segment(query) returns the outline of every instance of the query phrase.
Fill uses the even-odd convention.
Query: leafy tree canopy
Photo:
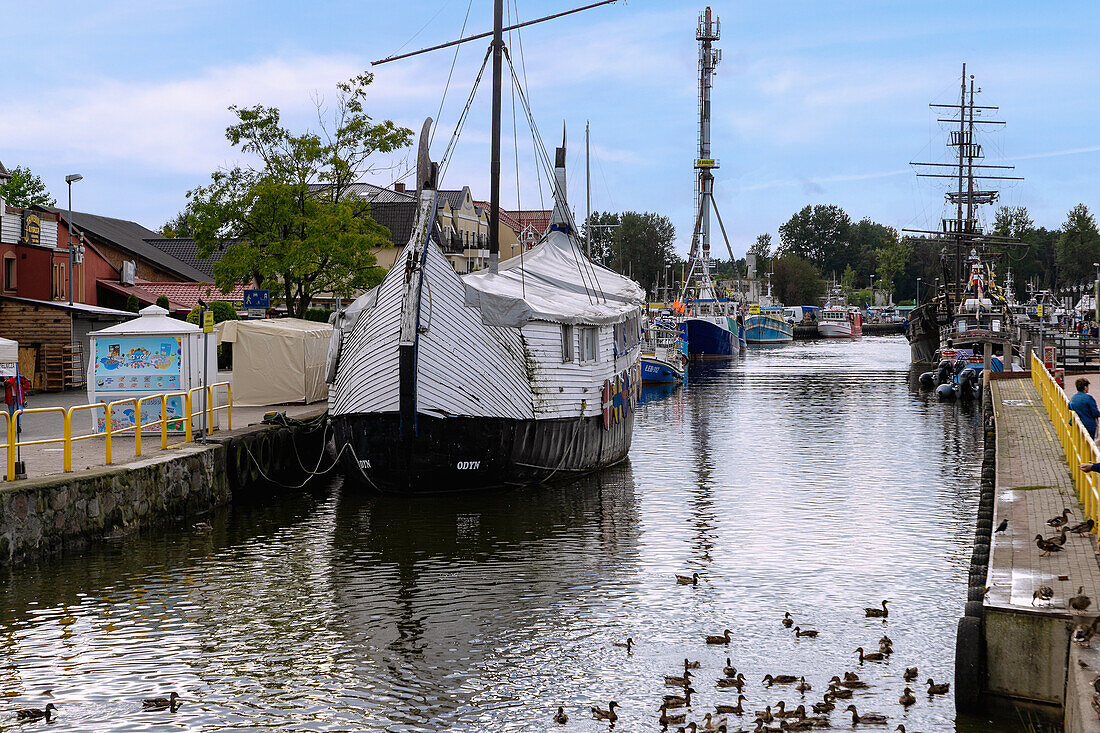
[[[824,285],[820,271],[812,263],[792,253],[778,255],[774,262],[774,273],[773,282],[775,293],[783,303],[791,305],[817,305],[821,300],[824,290]]]
[[[189,238],[193,237],[193,233],[191,225],[186,212],[179,212],[177,215],[167,221],[157,232],[162,236],[170,239],[181,238]]]
[[[25,208],[37,205],[44,206],[55,206],[55,199],[49,195],[41,178],[25,166],[16,166],[9,171],[10,179],[0,186],[0,196],[11,206]]]
[[[1094,262],[1100,261],[1100,233],[1097,229],[1095,218],[1082,202],[1074,207],[1068,214],[1056,247],[1056,255],[1060,284],[1070,284],[1093,280],[1095,276]]]
[[[279,110],[270,106],[231,107],[238,120],[226,130],[227,139],[257,161],[253,164],[213,173],[211,182],[190,192],[186,217],[202,257],[208,257],[218,248],[225,252],[214,268],[215,282],[226,293],[237,283],[254,280],[258,286],[282,292],[289,313],[303,318],[317,293],[328,292],[347,297],[380,281],[382,274],[370,249],[391,245],[389,230],[369,218],[369,207],[357,197],[346,195],[351,185],[372,170],[368,162],[373,154],[392,152],[410,144],[412,132],[389,121],[374,122],[363,107],[372,75],[366,72],[338,86],[337,100],[330,114],[318,103],[319,130],[294,133],[281,123]]]
[[[664,283],[664,266],[679,260],[673,249],[675,234],[674,226],[668,218],[654,213],[625,212],[621,214],[594,212],[586,224],[591,230],[592,256],[594,260],[636,280],[650,293],[654,293],[658,285]]]
[[[208,303],[209,309],[213,315],[215,324],[228,320],[239,320],[238,314],[232,303],[218,300]],[[186,317],[186,321],[200,326],[199,319],[200,307],[196,304]]]

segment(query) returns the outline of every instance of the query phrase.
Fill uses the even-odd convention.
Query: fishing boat
[[[764,307],[750,303],[744,320],[745,324],[745,341],[749,344],[770,344],[785,343],[793,341],[794,326],[792,321],[788,321],[784,309],[780,307]]]
[[[838,287],[834,287],[829,300],[820,312],[817,327],[819,335],[826,338],[854,338],[862,335],[862,315],[858,309],[849,306],[843,293]]]
[[[437,212],[443,200],[436,185],[440,166],[427,156],[432,121],[427,119],[420,136],[416,172],[417,214],[412,234],[382,282],[336,315],[328,362],[330,445],[348,482],[379,491],[409,495],[520,486],[585,474],[622,461],[630,448],[635,407],[640,393],[640,362],[644,292],[637,283],[587,259],[566,199],[566,143],[556,150],[552,174],[554,205],[548,229],[536,245],[521,256],[498,263],[500,101],[502,2],[495,1],[493,117],[489,251],[489,269],[458,276],[438,245]]]
[[[675,323],[655,319],[646,330],[641,357],[641,379],[643,384],[675,384],[683,382],[686,374],[687,354],[687,347]]]

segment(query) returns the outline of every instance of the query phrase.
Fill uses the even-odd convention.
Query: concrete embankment
[[[1072,525],[1084,518],[1060,444],[1032,380],[1005,374],[988,387],[983,413],[986,438],[981,493],[965,616],[959,623],[956,653],[956,708],[965,712],[1004,710],[1007,704],[1023,715],[1062,723],[1066,732],[1100,731],[1100,722],[1092,708],[1093,683],[1100,672],[1100,654],[1072,642],[1073,629],[1095,615],[1077,616],[1066,603],[1082,587],[1091,598],[1100,598],[1100,572],[1094,535],[1069,535],[1061,551],[1042,556],[1034,541],[1037,534],[1054,535],[1046,520],[1070,509]],[[994,531],[1006,519],[1006,531]]]
[[[218,434],[207,444],[191,443],[127,463],[6,483],[0,487],[0,566],[36,558],[85,542],[100,540],[187,518],[197,518],[230,501],[234,492],[267,483],[267,476],[285,483],[302,481],[317,464],[322,446],[322,411],[310,420],[291,421],[284,425],[260,424]]]
[[[862,333],[864,336],[877,335],[886,335],[901,334],[905,333],[905,325],[902,323],[862,323]],[[794,338],[799,340],[820,338],[816,325],[797,325],[794,329]]]

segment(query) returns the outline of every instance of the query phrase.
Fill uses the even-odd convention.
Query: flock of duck
[[[44,709],[32,708],[20,709],[15,711],[17,721],[26,723],[38,721],[51,722],[57,708],[54,703],[48,703]],[[142,709],[146,711],[165,711],[176,712],[181,703],[178,693],[172,692],[169,697],[160,697],[146,698],[142,700]],[[46,691],[45,695],[52,696],[52,691]]]
[[[890,716],[875,712],[860,712],[855,703],[854,693],[872,687],[855,672],[845,672],[828,680],[820,702],[810,703],[810,711],[804,701],[790,708],[784,699],[758,710],[746,706],[747,698],[742,692],[748,682],[727,657],[720,676],[714,682],[716,689],[736,691],[737,704],[719,704],[704,713],[693,709],[692,696],[698,694],[694,686],[703,664],[685,657],[682,672],[664,676],[664,686],[679,689],[662,696],[657,722],[666,732],[674,725],[676,733],[778,733],[831,727],[832,723],[829,715],[846,702],[843,712],[849,714],[853,725],[890,725]],[[814,688],[803,675],[766,674],[761,682],[767,690],[777,685],[790,685],[803,699]],[[862,646],[855,649],[859,663],[885,663],[893,653],[893,641],[885,634],[879,641],[878,651],[867,652]],[[619,718],[619,703],[613,700],[605,707],[591,706],[591,718],[610,723],[612,729]],[[799,637],[816,638],[819,631],[801,628],[788,611],[780,621],[783,626]],[[929,677],[925,683],[928,699],[949,693],[950,683],[937,683]],[[722,634],[705,636],[704,643],[710,646],[729,646],[733,633],[727,628]],[[866,618],[889,619],[888,600],[883,600],[880,607],[864,608]],[[912,687],[904,686],[898,700],[904,710],[918,702]],[[900,682],[915,684],[919,673],[917,666],[904,669]],[[678,585],[698,585],[699,574],[676,576]],[[563,706],[559,706],[552,721],[563,726],[570,719]],[[632,637],[612,644],[631,653],[636,645]],[[755,728],[731,727],[729,715],[740,718],[738,725],[751,720]],[[898,724],[894,730],[906,733],[905,724]]]

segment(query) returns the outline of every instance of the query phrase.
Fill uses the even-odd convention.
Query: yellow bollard
[[[16,432],[15,427],[15,423],[7,413],[4,414],[7,420],[7,441],[6,480],[10,481],[14,480],[15,470],[15,447],[14,445]]]
[[[185,442],[193,442],[192,429],[192,423],[193,417],[192,413],[191,396],[190,391],[184,394],[184,403],[186,419],[185,420]]]

